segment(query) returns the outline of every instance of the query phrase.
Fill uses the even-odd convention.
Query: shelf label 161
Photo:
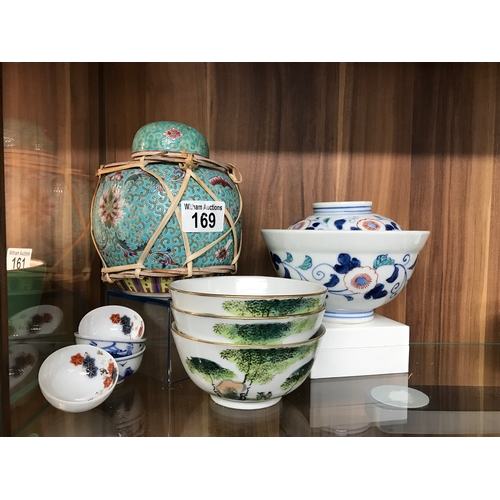
[[[221,232],[223,229],[225,209],[225,203],[220,201],[181,201],[182,221],[182,230],[185,232]]]
[[[7,253],[7,270],[18,270],[20,269],[29,268],[31,259],[32,249],[20,248],[8,248]]]

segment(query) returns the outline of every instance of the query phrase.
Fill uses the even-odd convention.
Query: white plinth
[[[376,375],[382,374],[405,373],[409,368],[409,326],[376,314],[373,320],[367,323],[357,324],[346,324],[327,322],[323,322],[326,332],[320,343],[314,364],[310,375],[311,379]]]

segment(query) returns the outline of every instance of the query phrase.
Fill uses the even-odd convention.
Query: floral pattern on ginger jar
[[[207,143],[202,134],[192,127],[178,122],[162,121],[146,125],[137,132],[132,145],[132,161],[103,166],[98,172],[99,179],[92,204],[91,220],[93,241],[103,263],[102,280],[116,283],[123,291],[145,293],[168,293],[168,286],[175,279],[235,273],[241,243],[241,197],[239,186],[241,179],[234,166],[211,160]],[[195,231],[186,229],[183,219],[184,202],[202,211],[224,206],[217,215],[223,218],[222,230]]]

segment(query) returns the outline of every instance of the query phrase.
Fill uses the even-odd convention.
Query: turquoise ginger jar
[[[133,139],[131,161],[102,166],[96,174],[99,178],[92,203],[91,216],[91,231],[94,245],[102,261],[102,281],[116,283],[122,291],[140,293],[169,293],[169,284],[176,279],[235,273],[241,246],[241,195],[239,187],[241,177],[235,166],[210,159],[207,141],[199,131],[185,124],[171,121],[161,121],[148,124],[140,128]]]

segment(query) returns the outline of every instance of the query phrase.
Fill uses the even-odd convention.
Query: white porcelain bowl
[[[109,397],[118,382],[118,366],[116,360],[107,352],[94,346],[86,345],[72,345],[61,348],[49,355],[41,365],[38,375],[39,386],[43,395],[51,405],[63,411],[76,413],[89,410],[98,406]]]
[[[137,372],[142,362],[143,356],[146,348],[144,344],[139,352],[129,356],[119,358],[115,358],[118,365],[119,374],[118,379],[118,384],[122,383],[125,379]]]
[[[327,288],[325,321],[349,323],[362,323],[373,319],[375,309],[391,301],[403,290],[414,271],[418,256],[429,236],[429,231],[310,231],[271,229],[262,229],[261,234],[268,248],[273,265],[278,275],[295,281],[321,284]]]
[[[266,345],[295,343],[309,339],[318,329],[321,324],[326,307],[314,312],[289,316],[261,317],[247,317],[243,318],[186,312],[171,305],[172,313],[178,327],[179,331],[189,336],[204,340],[245,345],[261,344]]]
[[[103,340],[115,340],[120,341],[135,340],[143,338],[145,333],[145,326],[142,317],[134,310],[124,306],[116,305],[108,305],[99,307],[87,313],[82,319],[79,324],[78,331],[79,335],[86,338],[93,338]]]
[[[173,305],[179,309],[190,312],[223,316],[254,317],[285,316],[310,312],[319,310],[324,306],[326,289],[323,285],[304,281],[291,282],[280,277],[254,276],[230,276],[190,278],[174,282],[169,286]]]
[[[140,352],[146,341],[146,339],[144,338],[137,340],[121,341],[105,340],[83,337],[77,333],[74,333],[74,336],[76,344],[85,344],[98,347],[106,351],[115,358],[123,358]]]
[[[173,338],[182,363],[190,379],[201,389],[208,393],[215,402],[225,407],[248,410],[269,407],[279,402],[282,397],[299,387],[309,375],[316,355],[318,345],[326,330],[324,324],[320,326],[316,335],[307,341],[280,345],[241,345],[203,341],[180,333],[174,321],[172,327]]]

